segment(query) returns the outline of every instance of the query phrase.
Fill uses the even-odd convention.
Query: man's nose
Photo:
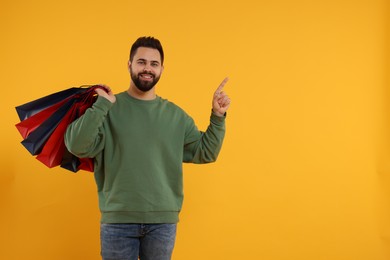
[[[149,63],[146,63],[144,67],[144,71],[147,72],[151,72],[151,67]]]

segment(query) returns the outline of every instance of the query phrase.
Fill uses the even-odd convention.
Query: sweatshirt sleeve
[[[113,105],[110,101],[103,97],[98,97],[98,98],[91,108],[87,109],[85,113],[80,117],[69,125],[65,134],[64,138],[65,144],[68,150],[73,154],[81,158],[92,158],[96,156],[99,152],[103,150],[104,146],[104,141],[105,137],[103,129],[103,123],[105,120],[109,110]]]
[[[187,128],[186,129],[186,133],[184,149],[183,161],[186,162],[196,163],[198,164],[215,162],[221,149],[225,133],[225,117],[218,117],[212,113],[210,117],[210,123],[206,131],[204,132],[198,130],[192,118],[189,119]]]

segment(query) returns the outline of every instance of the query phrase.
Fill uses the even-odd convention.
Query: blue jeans
[[[170,260],[174,246],[176,234],[176,224],[111,224],[101,223],[101,253],[103,260],[138,260],[138,256],[140,260]]]

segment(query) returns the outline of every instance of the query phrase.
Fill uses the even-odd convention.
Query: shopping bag
[[[60,165],[62,162],[62,158],[66,149],[64,141],[64,135],[66,131],[68,125],[76,119],[81,115],[85,113],[86,109],[92,106],[96,99],[93,92],[89,90],[83,94],[78,97],[80,98],[73,98],[74,102],[72,106],[68,111],[54,131],[50,136],[43,148],[36,158],[47,166],[51,168]],[[91,169],[88,163],[85,167],[82,163],[80,165],[72,163],[68,168],[71,168],[72,171],[76,171],[76,165],[78,169],[82,168]]]
[[[82,170],[89,171],[93,172],[94,170],[94,160],[91,158],[79,158],[80,162],[79,168],[77,169]]]
[[[16,107],[16,110],[21,121],[22,121],[43,110],[48,107],[58,103],[59,102],[67,98],[76,94],[82,93],[88,90],[89,89],[82,86],[80,87],[74,87],[58,92],[51,94],[33,101],[24,104]],[[86,85],[84,86],[88,87],[90,86]]]
[[[91,107],[97,98],[95,91],[97,87],[107,91],[103,86],[97,85],[86,85],[78,88],[70,88],[44,97],[16,107],[17,112],[21,122],[15,125],[24,139],[21,143],[32,155],[37,155],[37,159],[49,167],[54,167],[59,165],[63,168],[76,172],[79,170],[93,171],[93,166],[94,162],[93,158],[79,158],[70,153],[65,146],[64,139],[64,135],[69,124],[84,114],[87,109]]]
[[[79,170],[80,162],[80,158],[79,158],[72,154],[66,149],[64,152],[60,166],[63,168],[73,172],[77,172]]]
[[[72,154],[67,150],[65,150],[62,160],[61,165],[59,165],[63,168],[73,172],[77,172],[78,170],[82,170],[89,171],[93,172],[94,168],[94,160],[91,158],[79,158]]]

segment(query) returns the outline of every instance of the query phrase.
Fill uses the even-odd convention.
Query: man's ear
[[[130,72],[131,65],[131,61],[129,60],[127,64],[128,70]]]

